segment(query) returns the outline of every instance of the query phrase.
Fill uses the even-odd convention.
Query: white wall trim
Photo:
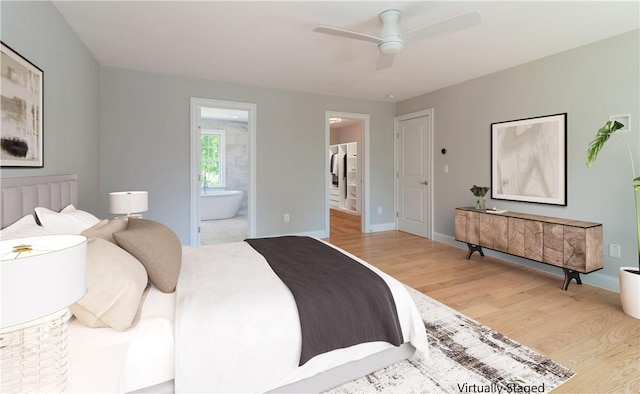
[[[328,236],[325,236],[323,230],[319,230],[317,231],[311,231],[292,233],[275,234],[275,235],[272,234],[263,236],[261,237],[268,238],[278,237],[285,236],[298,236],[311,237],[315,238],[324,239],[328,238]]]
[[[375,232],[392,231],[396,229],[396,223],[394,222],[389,222],[391,223],[387,223],[372,225],[369,227],[371,233]]]
[[[200,154],[198,138],[199,137],[198,120],[199,122],[197,107],[208,107],[241,110],[248,112],[248,127],[249,139],[248,144],[249,152],[249,182],[248,201],[249,237],[255,237],[256,231],[256,134],[256,116],[257,108],[256,104],[252,103],[235,102],[191,97],[190,100],[190,245],[200,245],[200,235],[198,231],[200,219],[200,189],[198,179],[199,172]]]

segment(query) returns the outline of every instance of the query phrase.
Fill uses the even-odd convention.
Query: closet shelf
[[[330,203],[330,207],[354,213],[360,213],[361,202],[360,197],[361,192],[360,187],[360,173],[359,169],[360,165],[358,154],[358,142],[351,142],[329,146],[331,180],[329,184]]]

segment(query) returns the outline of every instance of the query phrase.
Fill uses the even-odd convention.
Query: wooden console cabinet
[[[471,207],[455,208],[455,240],[467,243],[468,249],[467,260],[476,251],[484,257],[482,247],[506,253],[562,268],[565,276],[563,290],[567,289],[572,278],[581,285],[580,273],[586,274],[602,268],[602,247],[603,229],[602,224],[513,212],[493,213],[477,210]]]

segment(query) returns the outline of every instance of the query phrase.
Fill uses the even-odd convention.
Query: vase
[[[620,297],[623,311],[628,315],[640,320],[640,275],[628,271],[637,271],[638,267],[621,267],[619,271]]]
[[[484,211],[485,209],[485,197],[483,196],[476,196],[477,201],[476,202],[476,207],[474,207],[478,210],[480,210]]]

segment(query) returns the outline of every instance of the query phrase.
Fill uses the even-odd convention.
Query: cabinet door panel
[[[508,252],[508,219],[507,217],[491,214],[483,214],[487,222],[487,229],[482,229],[482,219],[481,222],[481,231],[486,231],[489,234],[492,241],[492,249],[505,252]],[[483,233],[481,232],[480,237],[481,237],[480,241],[482,246],[483,238]]]
[[[564,263],[564,226],[550,223],[544,223],[543,230],[544,247],[543,254],[543,262],[555,265],[562,267]]]
[[[537,261],[543,261],[543,223],[535,221],[529,220],[524,222],[524,253],[523,257]]]
[[[519,256],[524,256],[524,220],[510,217],[508,220],[508,252],[514,255]]]
[[[493,217],[489,214],[479,214],[479,245],[491,249],[495,249],[495,243],[497,234],[494,230],[493,221]]]
[[[462,242],[467,242],[467,214],[463,211],[456,210],[455,215],[455,239]]]
[[[508,218],[501,216],[494,216],[494,231],[496,232],[495,245],[496,250],[507,252],[508,250],[508,239],[509,241],[508,232]]]
[[[565,226],[564,229],[564,266],[567,268],[580,271],[584,271],[586,267],[586,231],[584,228],[580,228]]]
[[[480,214],[476,212],[472,212],[468,211],[467,214],[467,242],[471,244],[479,245],[480,222],[479,218]]]

